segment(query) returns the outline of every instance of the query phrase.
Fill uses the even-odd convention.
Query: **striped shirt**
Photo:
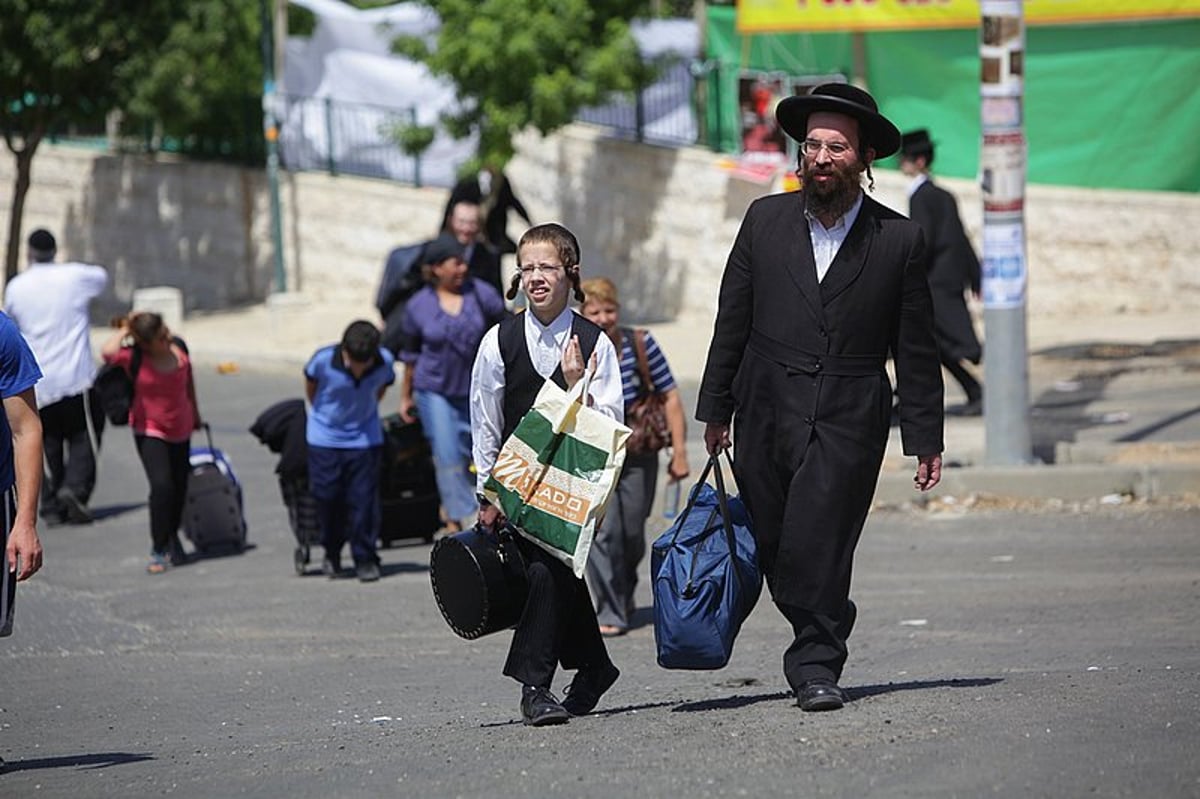
[[[627,409],[637,399],[641,384],[641,378],[637,368],[637,361],[632,328],[621,328],[622,344],[619,359],[624,404]],[[650,331],[643,331],[648,368],[657,393],[665,393],[677,386],[665,357]]]

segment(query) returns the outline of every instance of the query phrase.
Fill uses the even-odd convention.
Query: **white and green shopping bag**
[[[570,566],[577,578],[583,576],[595,529],[605,510],[625,459],[625,444],[631,429],[582,403],[591,375],[590,369],[570,392],[547,379],[529,412],[520,420],[510,437],[503,443],[485,486],[485,495],[500,507],[509,520],[525,536]]]

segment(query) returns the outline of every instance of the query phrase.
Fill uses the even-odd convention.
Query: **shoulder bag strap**
[[[638,372],[641,377],[643,387],[647,393],[656,393],[655,386],[650,374],[644,339],[644,331],[636,328],[633,332],[633,340]]]

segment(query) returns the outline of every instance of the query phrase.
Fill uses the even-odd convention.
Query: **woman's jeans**
[[[472,446],[468,398],[452,398],[428,391],[415,391],[414,396],[423,430],[431,445],[441,503],[449,520],[461,522],[478,510],[478,504],[475,498],[475,475],[471,472]]]

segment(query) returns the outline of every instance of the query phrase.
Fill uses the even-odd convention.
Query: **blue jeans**
[[[448,518],[457,521],[462,521],[478,509],[475,493],[475,476],[471,473],[472,445],[468,399],[447,397],[431,391],[415,391],[414,396],[423,430],[431,445],[441,503]]]

